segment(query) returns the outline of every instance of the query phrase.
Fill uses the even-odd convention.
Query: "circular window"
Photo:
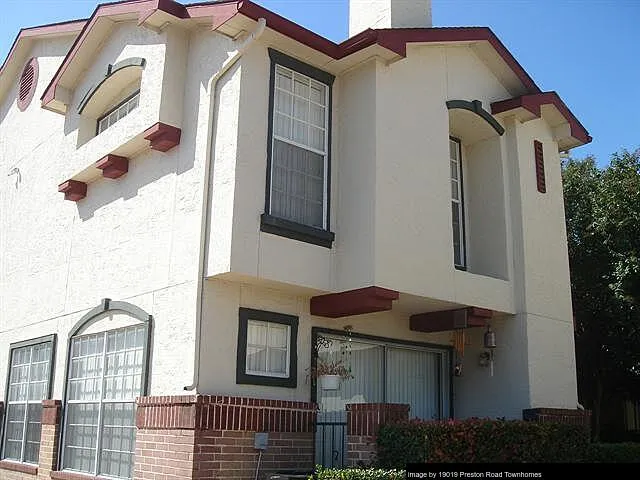
[[[38,77],[38,63],[35,57],[28,61],[24,68],[19,81],[18,90],[17,106],[23,112],[29,105],[33,97],[37,83]]]

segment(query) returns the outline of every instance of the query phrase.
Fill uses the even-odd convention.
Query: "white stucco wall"
[[[187,32],[167,30],[160,35],[130,23],[117,25],[80,81],[66,117],[41,109],[38,100],[70,45],[59,40],[37,42],[31,54],[39,58],[40,72],[35,99],[25,113],[15,107],[15,88],[0,105],[0,170],[7,173],[13,166],[20,168],[21,180],[16,186],[16,176],[1,175],[5,184],[0,190],[2,265],[0,272],[0,377],[5,378],[9,344],[57,332],[58,336],[53,398],[62,398],[68,333],[78,320],[104,298],[130,302],[154,316],[150,386],[152,394],[180,394],[193,377],[203,178],[208,146],[209,101],[207,80],[226,57],[229,40],[210,32],[195,32],[190,39]],[[102,134],[79,146],[76,106],[88,88],[106,73],[106,65],[133,56],[143,57],[148,61],[142,75],[140,107]],[[77,203],[68,201],[56,190],[59,183],[159,120],[161,105],[166,100],[166,119],[182,128],[181,145],[165,153],[146,150],[130,160],[128,174],[116,180],[100,179],[88,185],[87,197]],[[5,382],[0,382],[0,398],[4,396]],[[173,53],[166,64],[165,52]]]

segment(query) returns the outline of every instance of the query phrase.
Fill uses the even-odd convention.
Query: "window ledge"
[[[22,463],[14,461],[6,460],[0,460],[0,469],[23,473],[36,476],[38,473],[38,466],[29,464]]]
[[[51,471],[50,474],[50,478],[54,480],[108,480],[108,477],[96,476],[90,474],[68,471]]]
[[[272,234],[320,246],[327,248],[331,248],[336,235],[332,232],[315,228],[280,218],[265,213],[261,215],[261,222],[260,231]]]

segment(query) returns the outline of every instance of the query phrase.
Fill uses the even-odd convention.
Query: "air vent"
[[[539,140],[534,140],[534,152],[535,162],[536,176],[537,190],[541,193],[546,193],[546,183],[544,163],[543,149],[543,145]]]
[[[23,112],[29,105],[33,97],[37,83],[38,77],[38,63],[35,57],[28,61],[24,68],[19,81],[18,90],[17,106]]]

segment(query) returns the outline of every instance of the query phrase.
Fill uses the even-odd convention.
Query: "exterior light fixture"
[[[480,366],[490,366],[490,375],[493,376],[494,372],[494,351],[496,347],[496,335],[494,331],[492,331],[490,325],[488,325],[487,330],[484,335],[483,340],[483,346],[487,351],[481,353],[480,358]]]

